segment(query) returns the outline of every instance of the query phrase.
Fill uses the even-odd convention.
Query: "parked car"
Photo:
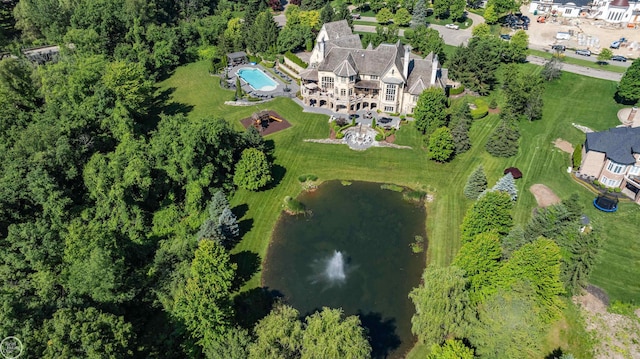
[[[504,34],[500,35],[500,37],[501,39],[509,41],[511,39],[511,35],[507,34]]]
[[[615,42],[611,43],[610,48],[613,49],[619,49],[619,48],[621,44],[621,42],[619,41],[613,41]]]
[[[445,27],[449,29],[459,30],[459,26],[455,24],[446,24]]]
[[[587,49],[580,49],[575,51],[576,54],[584,56],[591,56],[591,51]]]
[[[560,52],[564,52],[566,50],[566,46],[564,45],[552,45],[552,50],[554,50]]]
[[[627,60],[627,58],[623,56],[618,55],[611,57],[611,60],[615,61],[626,62]]]

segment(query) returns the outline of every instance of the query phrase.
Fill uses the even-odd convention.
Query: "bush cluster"
[[[287,52],[286,52],[284,56],[288,59],[292,61],[292,62],[305,69],[308,67],[308,64],[301,59],[297,56],[289,51]]]
[[[476,99],[474,102],[476,109],[472,109],[471,112],[472,118],[475,120],[483,118],[487,116],[489,107],[485,101],[481,99]]]

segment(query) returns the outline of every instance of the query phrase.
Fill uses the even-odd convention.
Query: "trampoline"
[[[605,212],[614,212],[617,210],[618,200],[617,198],[609,196],[601,195],[600,194],[593,202],[594,206],[598,209]]]

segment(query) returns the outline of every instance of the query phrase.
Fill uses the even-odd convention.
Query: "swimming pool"
[[[272,91],[276,89],[277,83],[273,80],[260,69],[252,68],[242,68],[237,71],[237,75],[250,85],[254,90],[265,91]]]

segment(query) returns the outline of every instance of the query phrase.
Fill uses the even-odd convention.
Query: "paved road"
[[[614,81],[620,81],[623,74],[614,72],[575,65],[571,64],[563,63],[562,66],[562,70],[568,72],[574,73],[590,77]],[[528,56],[527,59],[530,63],[543,66],[547,60],[541,57],[535,56]]]
[[[564,56],[593,62],[597,62],[597,56],[584,56],[576,54],[574,51],[568,50],[564,52]],[[552,52],[551,45],[547,46],[542,46],[533,44],[529,44],[529,48],[542,51]],[[613,66],[623,67],[627,68],[631,65],[632,61],[622,62],[613,61],[609,61],[609,64]]]

